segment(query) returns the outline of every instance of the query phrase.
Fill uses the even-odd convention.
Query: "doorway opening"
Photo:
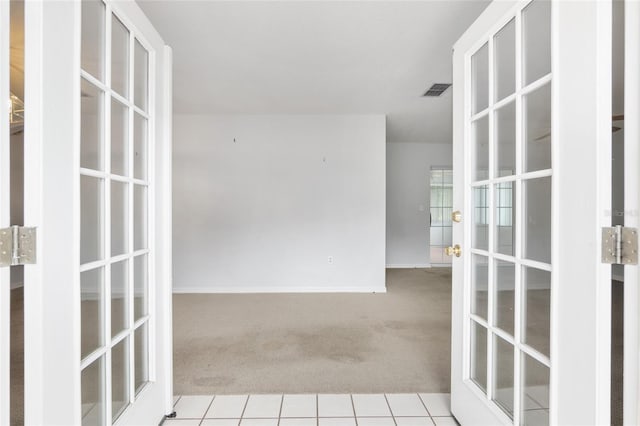
[[[451,258],[445,254],[445,248],[452,245],[452,225],[453,199],[453,172],[450,167],[446,168],[440,167],[432,167],[430,174],[430,258],[432,266],[451,266]]]
[[[612,56],[612,170],[611,181],[612,185],[611,226],[625,226],[625,132],[624,128],[625,76],[624,64],[625,46],[625,1],[614,1],[612,5]],[[623,425],[623,415],[624,411],[623,402],[624,385],[623,381],[624,367],[624,310],[625,306],[624,275],[625,265],[612,265],[611,274],[611,404],[611,426]]]
[[[9,117],[2,117],[10,121],[10,220],[12,225],[24,225],[24,217],[24,96],[24,0],[10,0],[10,98],[9,102],[10,108]],[[24,266],[10,266],[11,293],[10,304],[10,419],[11,425],[19,425],[24,423],[24,294],[23,290],[24,274]]]

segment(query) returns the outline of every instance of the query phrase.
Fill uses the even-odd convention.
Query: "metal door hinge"
[[[25,227],[21,226],[10,226],[12,227],[0,229],[0,267],[29,264],[36,264],[36,228]]]
[[[614,227],[607,227],[602,229],[602,263],[611,264],[634,265],[638,265],[638,232],[636,228],[624,227],[619,225]]]

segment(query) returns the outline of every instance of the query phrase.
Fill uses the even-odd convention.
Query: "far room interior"
[[[491,50],[480,48],[470,70],[475,81],[489,81],[490,69],[516,75],[516,40],[543,59],[529,66],[540,76],[523,94],[506,86],[490,113],[475,112],[471,210],[461,213],[454,203],[453,113],[452,47],[488,6],[491,1],[357,2],[237,2],[160,0],[136,2],[173,51],[172,170],[172,322],[174,415],[166,424],[219,424],[244,418],[251,396],[279,396],[277,417],[283,417],[284,398],[312,397],[316,418],[321,418],[319,398],[348,397],[352,411],[324,416],[336,419],[357,418],[360,407],[387,404],[360,419],[391,419],[394,425],[457,424],[450,411],[452,332],[452,262],[460,254],[453,235],[454,223],[470,221],[472,239],[468,303],[472,318],[470,375],[481,390],[491,381],[493,402],[512,420],[516,409],[522,410],[521,424],[549,425],[551,330],[551,133],[551,70],[549,1],[533,0],[529,8],[530,38],[515,36],[516,20],[505,24]],[[94,82],[89,71],[102,60],[97,44],[109,38],[114,86],[140,76],[124,71],[145,47],[129,34],[128,22],[107,17],[103,0],[83,0],[81,99],[80,205],[81,293],[82,424],[101,424],[101,417],[115,420],[127,410],[127,397],[114,390],[124,385],[115,374],[140,360],[122,357],[105,370],[115,377],[105,386],[88,360],[131,322],[150,336],[153,271],[149,249],[153,246],[152,166],[151,112],[114,90],[107,107],[99,77]],[[24,223],[24,3],[11,0],[11,223]],[[621,2],[613,2],[612,224],[624,224],[624,9]],[[24,268],[11,267],[11,425],[24,424]],[[625,268],[615,264],[611,273],[611,424],[622,424],[623,286]],[[514,402],[514,337],[519,329],[537,364],[521,373],[528,383],[518,407]],[[109,161],[101,150],[105,120],[108,116]],[[419,402],[418,411],[396,416],[405,401]],[[492,321],[499,330],[489,350],[486,323]],[[112,391],[111,414],[104,417],[104,390]],[[91,268],[111,256],[108,276]],[[306,425],[307,414],[274,424]],[[502,365],[490,380],[489,355]],[[525,178],[513,177],[526,154]],[[151,380],[146,358],[141,384]],[[516,274],[526,287],[516,291]],[[127,154],[127,140],[137,141]],[[97,183],[105,175],[110,187]],[[229,406],[217,408],[216,397]],[[151,72],[139,78],[153,82]]]

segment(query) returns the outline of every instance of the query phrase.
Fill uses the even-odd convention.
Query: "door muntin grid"
[[[466,93],[468,116],[465,144],[470,162],[464,198],[473,216],[466,226],[466,235],[470,236],[465,287],[469,296],[465,350],[465,375],[485,398],[515,424],[539,425],[549,423],[550,328],[551,248],[551,89],[552,85],[550,36],[551,7],[548,1],[534,0],[523,5],[467,56],[469,82]]]
[[[152,317],[149,294],[152,256],[149,235],[151,184],[148,173],[152,140],[149,132],[150,110],[150,74],[151,52],[139,34],[121,18],[108,1],[86,0],[81,3],[81,77],[80,204],[81,230],[80,238],[81,310],[81,371],[82,423],[94,425],[112,424],[134,400],[150,378],[149,342]]]

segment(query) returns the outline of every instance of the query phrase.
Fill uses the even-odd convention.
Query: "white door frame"
[[[2,1],[0,7],[0,119],[0,228],[7,228],[10,224],[10,140],[9,111],[7,102],[10,90],[10,58],[9,54],[10,48],[10,5],[8,1]],[[0,378],[0,425],[9,424],[10,418],[10,297],[11,292],[10,275],[10,267],[0,268]]]
[[[624,129],[624,190],[625,226],[640,229],[640,174],[638,168],[640,161],[640,148],[638,144],[640,137],[640,58],[637,41],[640,40],[640,2],[628,0],[625,3],[625,71],[624,112],[625,116]],[[640,424],[639,400],[640,376],[640,309],[640,292],[638,288],[640,284],[640,265],[626,265],[624,272],[624,313],[623,420],[624,425]]]
[[[44,0],[34,0],[25,3],[25,185],[25,224],[37,227],[37,264],[25,266],[25,423],[29,425],[50,424],[81,424],[80,350],[80,279],[79,267],[80,237],[79,175],[80,153],[80,2],[51,2]],[[150,418],[159,421],[172,410],[171,263],[171,53],[135,1],[109,2],[121,15],[136,23],[137,30],[154,48],[150,81],[159,97],[149,103],[157,107],[150,132],[155,132],[154,169],[150,169],[156,190],[149,227],[151,249],[155,251],[155,287],[150,293],[150,304],[155,306],[155,317],[151,326],[151,364],[157,367],[150,372],[151,386],[146,386],[139,394],[135,404],[129,407],[118,420],[119,424],[148,424]]]
[[[611,267],[600,262],[601,226],[610,226],[611,172],[611,2],[574,2],[552,1],[552,171],[552,249],[550,419],[551,424],[607,424],[610,420],[610,359]],[[470,295],[467,281],[470,271],[470,226],[464,222],[473,221],[473,212],[465,209],[470,203],[466,186],[470,180],[470,152],[464,147],[469,137],[467,119],[470,115],[470,101],[464,90],[470,79],[469,56],[511,19],[515,10],[523,7],[529,1],[493,1],[454,46],[453,98],[454,209],[463,211],[463,223],[453,227],[453,243],[462,246],[462,257],[453,259],[452,350],[452,412],[462,424],[507,424],[511,421],[473,385],[465,372],[469,337],[468,315]]]

